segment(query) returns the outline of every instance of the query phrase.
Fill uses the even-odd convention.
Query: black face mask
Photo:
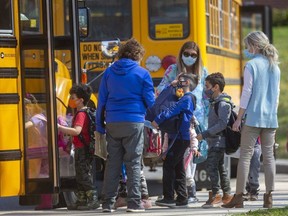
[[[186,80],[182,81],[184,80],[180,81],[178,81],[177,86],[178,88],[182,88],[187,86],[186,82],[188,82]],[[184,83],[186,84],[183,84]]]

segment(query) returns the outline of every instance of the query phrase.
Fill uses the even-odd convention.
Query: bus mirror
[[[101,48],[102,52],[105,56],[109,58],[113,58],[117,55],[119,48],[121,44],[119,39],[115,40],[107,41],[102,41],[101,44]]]
[[[88,35],[89,24],[88,19],[88,8],[84,7],[83,8],[79,8],[78,10],[79,18],[79,36],[82,37],[87,37]]]

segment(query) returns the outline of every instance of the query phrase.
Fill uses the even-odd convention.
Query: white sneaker
[[[102,212],[105,213],[110,213],[115,212],[115,209],[111,209],[105,208],[107,209],[103,209]]]
[[[145,209],[143,208],[133,209],[129,208],[125,211],[128,212],[136,212],[134,213],[141,212],[145,212]]]

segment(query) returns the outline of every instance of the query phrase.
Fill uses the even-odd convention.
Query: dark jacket
[[[231,112],[231,105],[228,103],[231,101],[231,97],[225,93],[221,93],[217,98],[212,101],[211,100],[210,107],[208,117],[208,129],[202,133],[202,137],[206,140],[209,146],[209,149],[215,147],[221,148],[225,148],[225,138],[222,131],[226,128]],[[218,116],[215,111],[215,106],[216,102],[218,105]]]

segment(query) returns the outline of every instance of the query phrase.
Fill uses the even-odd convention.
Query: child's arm
[[[58,130],[65,134],[73,136],[77,136],[81,133],[82,129],[82,127],[81,126],[77,126],[77,125],[73,128],[60,125],[59,123],[58,125]]]
[[[32,121],[27,121],[29,122],[25,122],[25,129],[32,128],[30,127],[34,126]]]
[[[230,104],[222,101],[218,104],[218,115],[217,123],[212,126],[205,131],[200,134],[197,135],[197,139],[199,140],[204,139],[208,137],[214,136],[219,133],[223,131],[227,126],[228,120],[229,122],[229,117],[232,111],[231,108]],[[211,110],[214,112],[215,112],[215,110]]]

